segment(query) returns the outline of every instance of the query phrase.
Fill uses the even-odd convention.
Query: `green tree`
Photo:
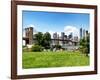
[[[43,38],[43,44],[42,44],[45,49],[49,49],[50,47],[51,40],[51,36],[49,32],[45,32],[47,33],[44,33]]]
[[[35,34],[36,44],[38,45],[42,45],[43,39],[43,33],[41,32],[37,32],[39,33]]]
[[[89,33],[87,36],[80,40],[80,50],[81,52],[86,54],[87,56],[90,52],[90,38]]]
[[[90,36],[88,34],[86,41],[87,53],[90,53]]]
[[[36,35],[35,33],[36,45],[39,45],[45,48],[45,49],[49,49],[50,47],[51,40],[51,36],[49,32],[47,32],[43,34],[42,32],[38,32]]]

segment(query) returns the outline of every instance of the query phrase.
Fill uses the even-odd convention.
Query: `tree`
[[[45,32],[47,33],[44,33],[43,38],[43,46],[45,49],[49,49],[50,47],[51,40],[51,36],[49,32]]]
[[[50,47],[51,40],[51,36],[49,32],[47,32],[43,34],[42,32],[37,32],[39,33],[35,34],[36,44],[41,46],[45,48],[45,49],[49,49]]]
[[[80,40],[80,50],[81,52],[86,54],[87,56],[90,52],[90,38],[89,33],[87,36]]]
[[[86,41],[87,53],[90,53],[90,36],[88,34]]]
[[[39,33],[35,34],[36,44],[38,45],[42,45],[43,39],[43,33],[41,32],[37,32]]]

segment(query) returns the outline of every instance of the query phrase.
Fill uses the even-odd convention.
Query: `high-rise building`
[[[86,39],[88,35],[89,35],[88,30],[86,30]]]
[[[88,34],[88,30],[86,30],[86,37]]]
[[[65,33],[63,32],[61,32],[61,38],[64,40]]]
[[[90,36],[90,32],[89,34],[88,30],[86,30],[86,36],[85,38],[87,41]]]
[[[83,32],[81,27],[80,30],[80,39],[82,39],[82,32]]]
[[[57,33],[56,31],[53,35],[53,39],[57,39]]]
[[[73,42],[74,46],[77,46],[78,44],[78,36],[74,36],[74,40],[73,38],[74,42],[74,44]]]
[[[83,32],[83,36],[85,39],[85,37],[86,33],[85,35],[86,32],[84,28]]]
[[[65,35],[64,38],[64,40],[67,40],[67,35]]]
[[[78,42],[78,36],[74,36],[74,41],[77,42]]]
[[[56,31],[53,35],[53,45],[57,45],[59,43],[58,39],[58,35]]]
[[[61,35],[62,45],[64,45],[64,39],[65,33],[63,32],[61,32]]]
[[[74,38],[73,37],[73,33],[70,33],[68,37],[70,39]]]

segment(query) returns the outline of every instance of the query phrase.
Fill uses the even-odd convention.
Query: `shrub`
[[[31,50],[35,52],[39,52],[43,51],[43,47],[39,45],[33,45]]]
[[[62,48],[61,45],[55,45],[55,48],[60,49]]]
[[[89,52],[87,47],[82,47],[81,45],[79,49],[81,53],[82,52],[84,55],[85,53],[87,57]]]
[[[23,47],[23,51],[26,52],[28,52],[29,51],[27,46],[25,47]]]
[[[28,46],[23,46],[25,45],[21,46],[24,48]]]

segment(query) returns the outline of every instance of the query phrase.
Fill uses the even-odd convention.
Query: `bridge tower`
[[[29,28],[25,28],[25,37],[29,39],[29,43],[30,45],[33,44],[33,27],[27,27]]]

